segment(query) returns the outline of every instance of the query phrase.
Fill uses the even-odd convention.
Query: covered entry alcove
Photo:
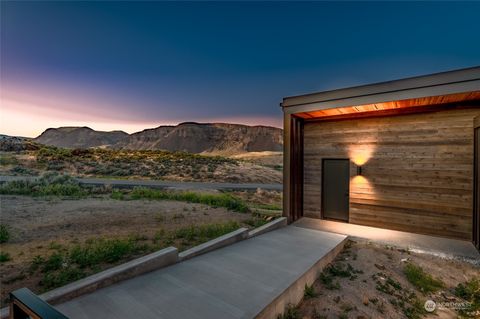
[[[344,221],[350,223],[473,241],[478,246],[479,236],[478,223],[479,169],[478,144],[476,135],[480,114],[480,67],[476,67],[424,76],[318,93],[284,98],[282,104],[284,115],[284,215],[293,221],[303,216]],[[342,204],[342,200],[347,202],[347,211],[342,211]],[[348,169],[348,174],[341,170],[342,162]],[[348,181],[348,188],[344,186],[345,174]]]

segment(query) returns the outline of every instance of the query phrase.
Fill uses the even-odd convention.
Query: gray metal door
[[[348,222],[349,220],[349,185],[350,175],[349,171],[350,163],[349,159],[324,159],[322,165],[322,174],[323,178],[322,185],[322,214],[323,218],[343,221]]]

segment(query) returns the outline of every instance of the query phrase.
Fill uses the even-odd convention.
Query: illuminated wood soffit
[[[420,106],[434,105],[438,105],[459,102],[478,100],[480,100],[480,91],[472,91],[474,92],[461,93],[448,95],[428,97],[418,98],[403,100],[385,102],[355,106],[351,106],[306,112],[297,113],[294,115],[305,119],[314,118],[318,118],[341,115],[386,110],[396,109]]]

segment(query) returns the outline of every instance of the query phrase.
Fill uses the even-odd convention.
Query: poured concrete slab
[[[99,290],[95,292],[56,306],[57,309],[72,319],[79,318],[203,318],[254,318],[306,273],[327,255],[343,244],[346,236],[292,226],[288,226],[191,259]]]
[[[421,253],[427,253],[447,258],[459,258],[476,264],[480,264],[480,255],[471,242],[446,238],[425,235],[398,231],[339,222],[309,218],[302,218],[293,224],[294,226],[347,235],[351,237],[363,238],[380,243],[412,250]]]

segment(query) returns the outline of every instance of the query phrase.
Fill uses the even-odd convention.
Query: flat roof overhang
[[[480,100],[480,67],[470,68],[410,78],[342,89],[284,98],[281,104],[284,113],[306,119],[321,118],[363,113],[407,108],[431,105],[442,105],[463,102]]]

